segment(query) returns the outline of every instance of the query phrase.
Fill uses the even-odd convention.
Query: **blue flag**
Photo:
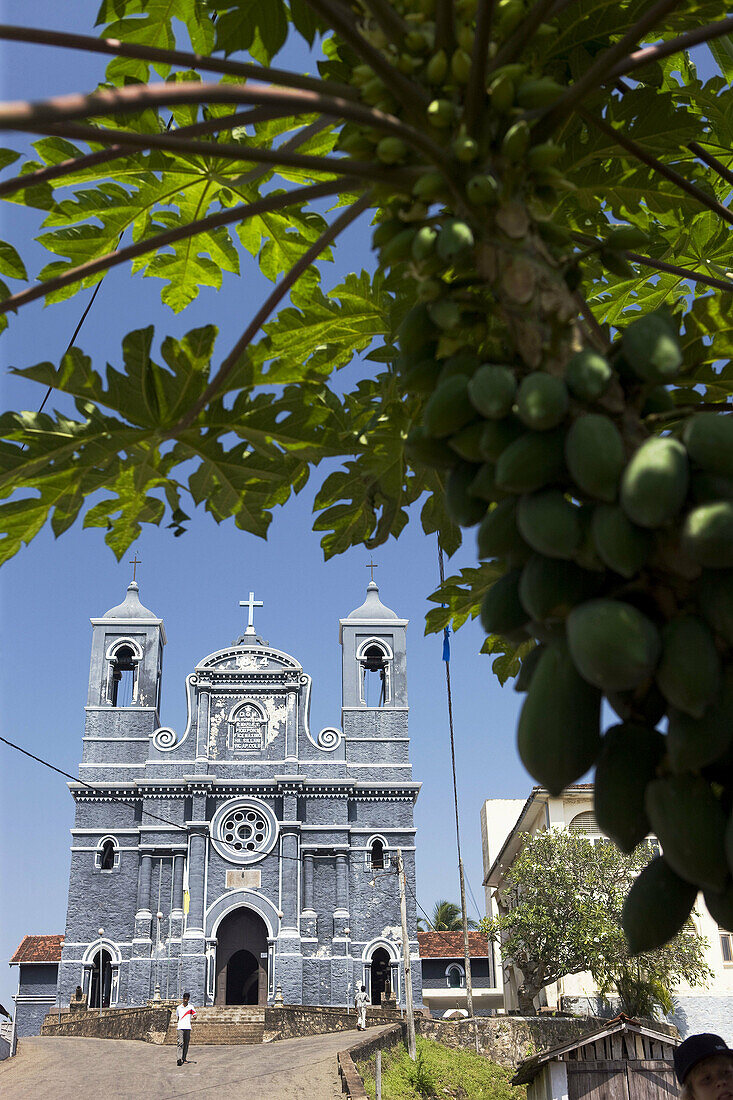
[[[446,662],[450,662],[450,643],[449,639],[450,631],[450,626],[446,625],[444,629],[443,638],[443,649],[442,660]]]

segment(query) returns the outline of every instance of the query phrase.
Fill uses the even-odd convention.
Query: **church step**
[[[194,1027],[191,1041],[192,1046],[205,1045],[221,1045],[258,1044],[262,1043],[264,1035],[264,1026],[243,1027],[234,1025],[216,1026],[210,1026]],[[165,1045],[176,1045],[177,1039],[177,1034],[175,1030],[166,1034]]]
[[[265,1008],[260,1006],[222,1006],[208,1006],[197,1009],[197,1015],[193,1025],[192,1045],[217,1045],[258,1044],[263,1041],[265,1022]],[[172,1015],[171,1021],[165,1040],[166,1045],[176,1045],[177,1039],[176,1016]]]

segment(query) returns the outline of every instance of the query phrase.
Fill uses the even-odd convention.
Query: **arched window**
[[[384,869],[385,865],[384,845],[381,839],[377,838],[372,841],[370,848],[370,863],[372,869]]]
[[[588,811],[577,814],[570,822],[569,829],[574,832],[579,832],[590,838],[599,838],[603,835],[598,825],[595,815],[592,811]]]
[[[108,836],[102,838],[99,843],[95,855],[95,866],[98,870],[110,872],[119,868],[120,857],[118,844],[114,837]]]
[[[391,701],[391,667],[392,654],[388,645],[379,639],[371,638],[361,644],[357,653],[357,659],[361,667],[361,680],[360,689],[361,701],[368,707],[382,707]]]
[[[446,971],[447,986],[450,988],[463,988],[465,976],[464,969],[458,964],[451,964]]]
[[[123,644],[116,647],[111,657],[109,679],[109,701],[112,706],[120,707],[131,706],[136,700],[136,686],[137,664],[138,659],[131,646]]]

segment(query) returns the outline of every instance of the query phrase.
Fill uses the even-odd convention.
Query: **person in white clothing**
[[[366,1010],[368,999],[364,984],[357,988],[354,1001],[357,1012],[357,1030],[366,1030]]]
[[[177,1066],[186,1063],[191,1034],[191,1024],[196,1015],[195,1007],[190,1003],[190,992],[184,992],[181,1003],[176,1007],[177,1023]]]

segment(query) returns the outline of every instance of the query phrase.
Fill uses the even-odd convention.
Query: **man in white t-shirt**
[[[177,1023],[177,1066],[186,1063],[191,1034],[191,1024],[196,1015],[195,1007],[190,1003],[190,992],[184,992],[181,1003],[176,1007]]]

